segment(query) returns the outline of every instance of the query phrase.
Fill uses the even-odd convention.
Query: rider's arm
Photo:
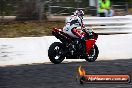
[[[79,23],[81,27],[81,29],[84,29],[85,27],[83,21],[80,17],[77,17]]]
[[[88,35],[92,35],[92,29],[90,27],[87,29],[86,29],[82,19],[78,19],[79,23],[81,24],[81,28],[84,33],[84,31],[88,33],[90,34]]]

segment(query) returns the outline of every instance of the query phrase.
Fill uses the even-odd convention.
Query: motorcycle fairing
[[[86,54],[89,54],[90,49],[92,48],[96,41],[95,39],[89,39],[85,41],[86,45]]]

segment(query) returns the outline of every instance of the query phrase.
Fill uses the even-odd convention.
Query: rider
[[[74,13],[74,15],[70,15],[72,16],[66,18],[65,26],[63,27],[63,31],[69,35],[70,36],[74,38],[79,38],[83,39],[84,38],[84,34],[86,34],[82,31],[85,29],[83,21],[84,13],[83,11],[79,9],[80,10],[76,10]],[[77,28],[77,27],[81,27],[81,30]],[[90,31],[89,34],[92,34]]]

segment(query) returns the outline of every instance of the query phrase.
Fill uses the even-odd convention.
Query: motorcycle
[[[90,33],[87,32],[88,29],[87,29],[83,32],[85,33],[84,38],[83,40],[79,38],[73,38],[71,37],[67,34],[62,31],[62,29],[54,28],[53,27],[52,34],[52,35],[56,36],[55,37],[61,41],[62,42],[55,42],[51,44],[48,50],[48,54],[49,58],[52,63],[57,64],[61,63],[65,58],[68,59],[84,59],[89,62],[93,62],[97,59],[99,52],[97,45],[95,43],[98,37],[98,34],[94,33],[92,30],[91,34],[92,32],[92,36],[88,34]]]

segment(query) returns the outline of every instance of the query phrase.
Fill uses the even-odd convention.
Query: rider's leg
[[[70,31],[79,38],[80,38],[86,34],[79,29],[75,28],[74,28]]]
[[[83,52],[84,54],[84,50],[81,50],[85,48],[84,47],[83,45],[85,44],[85,39],[81,39],[83,38],[81,37],[85,35],[85,33],[78,29],[74,28],[73,27],[72,32],[73,34],[79,37],[78,38],[78,39],[75,40],[74,43],[76,45],[78,52],[78,53],[82,53]]]
[[[82,35],[81,34],[79,30],[75,28],[74,27],[71,31],[73,34],[80,38],[81,38]]]

